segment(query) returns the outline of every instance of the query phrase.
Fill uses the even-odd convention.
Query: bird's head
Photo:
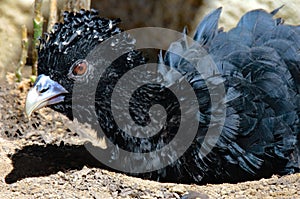
[[[94,47],[108,38],[121,32],[117,25],[121,21],[118,19],[108,19],[99,17],[97,11],[93,10],[89,11],[81,10],[81,12],[75,13],[64,12],[64,22],[55,24],[51,33],[46,34],[44,38],[40,40],[40,45],[38,49],[38,76],[33,88],[29,92],[27,96],[25,109],[27,115],[30,116],[35,111],[43,107],[48,106],[71,117],[72,96],[74,84],[83,84],[94,75],[94,67],[85,59]]]

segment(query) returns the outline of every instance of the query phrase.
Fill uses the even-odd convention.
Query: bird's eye
[[[82,61],[77,62],[74,66],[72,70],[72,74],[76,76],[80,76],[85,74],[88,68],[88,63],[84,60],[80,60]]]

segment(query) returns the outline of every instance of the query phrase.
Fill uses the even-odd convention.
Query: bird
[[[204,17],[197,27],[192,39],[195,45],[189,45],[186,28],[181,34],[182,38],[172,42],[168,49],[158,52],[154,78],[159,83],[149,83],[137,88],[128,100],[117,98],[121,104],[114,107],[114,90],[122,77],[132,70],[144,65],[149,61],[144,52],[135,48],[135,39],[118,27],[121,19],[111,19],[100,17],[98,11],[93,9],[76,12],[65,12],[63,22],[56,23],[52,30],[41,39],[38,48],[38,78],[28,93],[25,104],[25,112],[29,116],[34,112],[46,106],[65,115],[76,124],[84,124],[79,129],[81,135],[88,137],[94,148],[99,148],[109,163],[118,162],[118,166],[129,168],[124,173],[143,178],[166,182],[206,184],[207,183],[233,183],[270,177],[274,174],[283,175],[299,172],[300,164],[300,135],[299,131],[300,103],[300,26],[285,24],[283,19],[274,17],[283,7],[279,7],[271,12],[261,9],[252,10],[244,14],[234,28],[226,31],[218,24],[223,8],[217,8]],[[166,152],[161,155],[151,155],[148,160],[142,155],[156,150],[160,150],[172,142],[180,128],[180,122],[191,122],[183,130],[183,139],[177,142]],[[159,133],[146,137],[136,126],[146,127],[151,122],[159,126]],[[164,108],[166,116],[159,120],[153,120],[150,109],[157,104]],[[185,110],[180,106],[191,97],[185,93],[191,87],[196,100]],[[220,86],[224,87],[224,97],[219,99],[209,94]],[[191,142],[187,147],[180,145],[185,138],[191,137],[190,131],[195,125],[194,120],[197,124]],[[128,118],[122,119],[125,103],[129,103],[129,115],[134,122],[126,123]],[[135,75],[132,75],[122,83],[125,87],[136,83]],[[134,154],[133,159],[121,158],[120,150],[128,151]],[[220,129],[219,135],[206,136],[210,128]],[[214,121],[213,112],[215,117],[223,114],[224,120],[222,125]],[[204,71],[212,71],[209,76],[203,77],[199,68]],[[119,96],[127,96],[124,90],[118,89]],[[142,76],[148,77],[147,68],[143,68]],[[185,149],[177,158],[175,150]],[[154,170],[159,163],[168,163],[160,168]],[[118,125],[117,118],[123,121],[123,128]],[[176,92],[182,93],[183,97],[177,99]],[[113,62],[107,61],[120,54]],[[130,129],[138,134],[127,134]],[[112,108],[119,110],[118,114],[114,114]],[[106,47],[96,47],[107,42]],[[113,147],[108,146],[108,142],[113,143]],[[135,172],[145,168],[145,172]]]

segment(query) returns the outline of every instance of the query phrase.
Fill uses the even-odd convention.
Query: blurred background
[[[130,0],[126,1],[112,0],[91,0],[91,7],[100,11],[100,16],[111,18],[122,18],[121,28],[126,29],[130,29],[140,27],[151,26],[162,27],[180,31],[187,25],[190,34],[192,34],[195,28],[205,14],[216,8],[222,6],[223,10],[220,22],[220,26],[227,30],[235,26],[239,18],[246,12],[253,9],[261,8],[270,11],[283,5],[285,5],[276,16],[285,18],[285,23],[292,24],[300,24],[300,13],[297,9],[300,5],[300,0],[209,0],[162,0],[158,1],[142,0]],[[29,45],[33,34],[32,27],[34,0],[0,0],[0,63],[0,79],[3,80],[7,71],[14,72],[20,59],[21,49],[21,27],[24,23],[28,29]],[[42,10],[43,15],[45,22],[47,22],[49,13],[49,0],[44,0]],[[58,0],[58,7],[63,8],[63,0]],[[30,66],[30,49],[27,62]]]

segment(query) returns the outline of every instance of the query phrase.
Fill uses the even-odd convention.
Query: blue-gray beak
[[[58,83],[50,79],[49,76],[41,75],[39,75],[35,83],[33,88],[30,89],[27,95],[26,101],[25,104],[25,112],[28,117],[35,111],[41,108],[52,104],[56,104],[63,101],[64,99],[63,93],[64,94],[69,92],[62,86]]]

